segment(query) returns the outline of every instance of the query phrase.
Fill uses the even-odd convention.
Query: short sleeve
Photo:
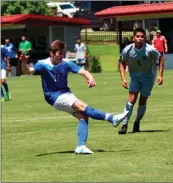
[[[69,70],[69,71],[74,73],[78,73],[81,69],[81,67],[74,63],[75,62],[69,61],[67,62]]]
[[[85,43],[84,46],[84,51],[88,50],[87,49]]]
[[[19,49],[22,49],[22,46],[20,42],[19,47]]]
[[[74,51],[77,51],[76,44],[74,47]]]
[[[38,61],[33,67],[35,71],[34,75],[41,75],[42,74],[44,70],[44,66],[42,62]]]
[[[164,43],[167,43],[167,41],[165,37],[163,35],[163,39]]]
[[[151,53],[152,57],[152,58],[154,61],[159,59],[160,55],[160,53],[154,48],[153,48]]]
[[[127,64],[128,59],[127,50],[125,49],[123,49],[121,53],[121,60],[125,61]]]
[[[28,47],[31,48],[32,48],[31,42],[29,40],[28,42]]]

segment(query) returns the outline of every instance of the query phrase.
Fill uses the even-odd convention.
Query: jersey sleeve
[[[165,37],[163,35],[163,39],[164,43],[167,43],[167,41]]]
[[[128,54],[127,49],[123,49],[120,56],[121,57],[121,61],[122,59],[126,64],[128,60]]]
[[[160,53],[156,50],[158,49],[152,49],[151,56],[152,54],[152,58],[155,62],[156,61],[159,59],[160,55]]]
[[[77,51],[76,44],[74,47],[74,51]]]
[[[71,61],[69,61],[67,62],[69,70],[69,71],[74,73],[78,73],[81,69],[82,67],[79,66],[75,63]]]
[[[86,45],[84,43],[84,51],[88,50],[87,49]]]
[[[33,67],[35,71],[34,75],[41,75],[44,71],[44,66],[42,62],[38,61]]]

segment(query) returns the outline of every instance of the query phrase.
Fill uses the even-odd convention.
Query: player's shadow
[[[140,133],[149,133],[162,132],[167,132],[171,130],[141,130],[140,132],[132,133],[134,132],[128,132],[128,134],[132,134],[133,133],[133,134]]]
[[[36,155],[37,157],[42,156],[50,155],[61,154],[74,154],[74,151],[61,151],[57,152],[53,152],[41,154]],[[128,151],[126,152],[130,151],[134,151],[132,150],[127,150],[113,151],[106,151],[102,149],[96,149],[92,151],[95,152],[100,153],[115,152],[125,152]]]

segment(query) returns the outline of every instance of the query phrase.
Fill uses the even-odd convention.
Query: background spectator
[[[167,53],[168,51],[167,41],[163,35],[161,35],[161,31],[159,30],[156,31],[156,37],[155,35],[152,41],[152,45],[159,51],[162,56],[164,56],[164,52]]]
[[[29,60],[31,56],[32,46],[30,41],[26,40],[26,38],[27,37],[23,36],[21,37],[21,41],[19,45],[19,56],[20,56],[24,53],[26,56],[27,60]],[[21,61],[19,61],[19,65],[18,63],[19,66],[18,69],[19,73],[17,74],[21,75],[22,74],[21,67]]]
[[[11,76],[11,73],[12,67],[15,67],[15,74],[13,75],[16,75],[16,71],[17,61],[18,55],[16,53],[14,45],[12,44],[9,38],[7,38],[6,40],[5,38],[5,43],[4,48],[5,54],[9,62],[8,63],[10,64],[7,64],[8,76]]]
[[[84,65],[85,67],[87,55],[86,51],[87,49],[84,43],[81,42],[81,38],[78,38],[77,41],[77,45],[76,43],[74,49],[76,52],[76,63],[79,65]]]

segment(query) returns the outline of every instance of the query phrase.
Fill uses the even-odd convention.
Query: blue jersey
[[[4,47],[1,45],[1,69],[5,69],[6,71],[6,66],[7,66],[6,62],[4,58],[6,56],[5,53]]]
[[[7,44],[6,46],[6,44],[4,45],[5,53],[8,58],[15,58],[15,54],[16,56],[14,45],[11,43]]]
[[[53,65],[49,57],[48,59],[38,61],[34,66],[35,74],[37,75],[41,75],[42,81],[42,86],[45,98],[46,101],[51,105],[53,105],[59,96],[65,93],[70,92],[70,90],[68,86],[68,80],[67,82],[69,72],[77,73],[80,71],[81,67],[71,61],[66,61],[64,60],[60,63],[56,65]]]
[[[148,44],[144,44],[142,48],[138,50],[139,49],[136,49],[134,44],[131,44],[129,45],[123,49],[121,56],[122,60],[128,65],[130,74],[132,76],[146,75],[155,75],[156,73],[156,71],[157,61],[160,55],[158,51],[152,46]]]

